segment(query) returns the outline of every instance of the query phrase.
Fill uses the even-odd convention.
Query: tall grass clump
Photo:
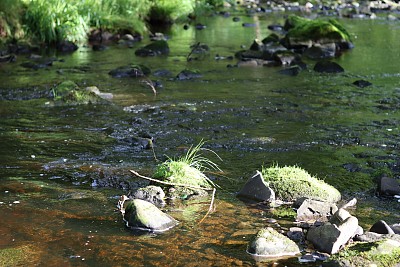
[[[81,2],[81,14],[88,14],[90,25],[95,28],[113,31],[128,30],[126,31],[137,32],[143,34],[146,30],[145,21],[151,7],[151,0],[85,0]]]
[[[20,0],[0,0],[0,38],[9,39],[19,39],[23,37],[24,33],[20,18],[24,11],[25,7],[24,3]]]
[[[46,43],[57,43],[66,40],[78,43],[86,40],[89,27],[88,14],[82,15],[79,11],[79,5],[73,1],[57,0],[31,0],[28,5],[24,18],[24,22],[29,32],[41,42]]]
[[[158,165],[154,174],[154,178],[162,180],[166,180],[171,183],[182,184],[206,188],[213,188],[217,187],[215,183],[208,178],[203,172],[209,170],[216,170],[220,171],[218,165],[202,155],[200,151],[209,151],[218,156],[216,153],[211,150],[203,148],[204,143],[202,140],[197,146],[191,146],[185,155],[176,159],[169,158],[168,160]]]
[[[152,0],[152,5],[149,14],[149,21],[152,23],[172,23],[177,20],[179,20],[185,17],[194,11],[195,6],[197,1],[193,0]]]

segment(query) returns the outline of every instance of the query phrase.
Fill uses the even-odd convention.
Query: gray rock
[[[176,220],[169,215],[163,212],[154,205],[144,200],[138,199],[132,199],[126,206],[125,210],[124,219],[127,223],[127,226],[135,229],[159,232],[168,230],[178,224]]]
[[[140,188],[132,194],[132,198],[137,199],[141,199],[149,202],[159,207],[161,207],[165,205],[165,200],[164,202],[165,194],[161,187],[152,185],[142,188]]]
[[[393,230],[395,234],[400,234],[400,223],[398,224],[396,224],[390,225],[391,229]]]
[[[266,184],[262,175],[261,172],[257,171],[255,175],[249,179],[237,195],[238,197],[245,198],[262,202],[264,201],[273,202],[275,201],[275,194],[273,190]]]
[[[336,50],[336,46],[335,43],[327,43],[329,44],[314,45],[304,51],[303,55],[311,59],[317,60],[318,59],[324,59],[331,58],[335,57]]]
[[[347,211],[343,209],[339,209],[334,215],[329,222],[323,225],[318,227],[314,227],[310,228],[307,234],[307,240],[311,242],[317,250],[331,254],[339,252],[340,248],[346,244],[355,234],[358,230],[358,219],[355,217],[350,215]]]
[[[327,218],[332,216],[338,209],[336,205],[337,204],[332,203],[314,200],[306,198],[303,198],[298,200],[295,204],[297,208],[297,215],[296,220],[301,221],[306,221],[310,220],[317,219],[327,220]]]
[[[164,55],[168,55],[170,50],[168,45],[167,41],[163,40],[158,40],[160,41],[156,41],[144,47],[140,48],[135,51],[135,55],[138,56],[144,57],[153,56]]]
[[[248,253],[256,257],[273,257],[290,256],[295,255],[300,253],[299,246],[298,248],[297,244],[285,236],[279,233],[272,228],[268,227],[260,230],[257,234],[253,241],[251,241],[247,250]]]
[[[394,232],[391,228],[385,221],[381,220],[377,222],[370,228],[370,230],[368,231],[380,234],[394,234]]]
[[[381,195],[391,196],[396,195],[400,195],[400,186],[399,182],[395,179],[387,177],[383,176],[385,177],[381,177],[380,182],[378,188],[380,196]]]

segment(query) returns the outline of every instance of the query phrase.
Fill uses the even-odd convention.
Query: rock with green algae
[[[290,15],[286,20],[284,28],[288,31],[284,39],[285,46],[289,48],[304,47],[310,47],[314,44],[318,44],[335,43],[338,50],[343,49],[349,49],[353,47],[349,33],[346,30],[339,22],[333,19],[328,20],[316,19],[311,20],[311,19],[304,18],[294,15]]]
[[[287,166],[283,167],[275,166],[262,169],[262,173],[265,180],[274,191],[276,195],[276,198],[285,201],[296,201],[297,199],[305,197],[310,199],[334,203],[339,201],[341,198],[341,194],[337,189],[321,180],[311,176],[308,172],[296,166]]]
[[[127,223],[127,226],[135,229],[151,231],[160,232],[170,229],[178,224],[176,220],[169,215],[163,212],[151,203],[144,200],[138,199],[134,199],[126,205],[124,219]]]
[[[97,87],[80,88],[75,82],[67,80],[59,84],[52,88],[53,97],[55,105],[73,105],[90,104],[88,103],[94,104],[98,103],[103,104],[108,102],[103,98],[112,98],[112,95],[106,94],[107,96],[103,97]]]
[[[167,55],[168,55],[170,50],[168,45],[167,41],[163,40],[158,40],[160,41],[156,41],[136,50],[135,53],[136,56],[146,57],[150,56]]]
[[[299,248],[296,243],[285,236],[281,234],[269,226],[268,228],[264,228],[259,231],[258,232],[255,237],[250,243],[248,247],[247,252],[255,257],[259,260],[261,260],[264,258],[273,258],[287,256],[293,256],[300,253]]]
[[[384,240],[373,242],[355,242],[348,246],[337,254],[331,257],[331,258],[327,264],[330,266],[349,266],[354,267],[375,266],[396,267],[400,265],[400,244],[399,240],[394,240],[389,238]]]

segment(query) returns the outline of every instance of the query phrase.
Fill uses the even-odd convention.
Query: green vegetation
[[[201,155],[200,151],[203,150],[210,151],[217,155],[213,151],[203,148],[204,143],[202,140],[198,145],[190,147],[186,155],[176,159],[170,159],[158,165],[156,169],[154,174],[154,178],[164,180],[173,183],[199,187],[207,188],[218,187],[202,172],[210,169],[220,170],[217,164],[206,158]]]
[[[370,266],[374,265],[382,267],[390,267],[395,266],[399,263],[400,255],[400,249],[398,246],[399,243],[395,241],[385,240],[384,241],[370,242],[367,243],[363,242],[358,242],[348,246],[337,254],[332,257],[331,260],[344,261],[350,265],[355,267]],[[397,246],[392,244],[393,243],[397,243]]]
[[[67,104],[68,105],[74,105],[94,103],[104,103],[106,102],[92,91],[84,89],[81,89],[78,85],[71,81],[65,81],[52,88],[53,98],[56,104],[63,105]]]
[[[78,43],[86,40],[90,30],[95,29],[107,30],[113,32],[126,32],[143,34],[147,31],[146,22],[156,21],[161,23],[172,22],[178,19],[184,18],[191,13],[205,5],[215,7],[222,6],[223,0],[204,0],[200,1],[192,0],[2,0],[0,3],[0,39],[19,39],[28,35],[36,41],[43,43],[52,44],[66,40]]]
[[[338,42],[345,41],[350,42],[351,39],[349,34],[339,22],[333,19],[327,20],[329,21],[318,19],[312,20],[294,15],[290,15],[287,20],[285,24],[285,28],[288,32],[287,37],[290,38],[296,38],[302,40],[312,40],[314,41],[326,39],[338,41]]]
[[[311,176],[308,172],[296,166],[287,166],[283,167],[273,166],[268,168],[262,167],[262,173],[265,180],[274,191],[277,197],[278,198],[285,201],[294,201],[302,197],[306,197],[317,200],[332,202],[336,202],[341,199],[341,195],[339,191],[332,186],[323,181]]]

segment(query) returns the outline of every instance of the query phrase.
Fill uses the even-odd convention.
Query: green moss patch
[[[305,197],[317,200],[331,202],[338,202],[341,198],[341,194],[337,189],[321,180],[311,176],[308,172],[296,166],[287,166],[283,167],[274,166],[267,168],[262,167],[262,173],[265,180],[275,192],[277,198],[286,201],[294,201],[301,197]]]
[[[295,38],[301,40],[309,40],[316,41],[326,39],[333,40],[337,42],[352,42],[349,34],[343,26],[337,21],[333,19],[327,20],[322,20],[318,19],[312,20],[294,15],[290,15],[286,21],[285,28],[288,30],[287,37],[291,38]]]
[[[340,261],[355,267],[371,266],[373,263],[377,266],[391,267],[394,266],[400,262],[400,247],[392,245],[392,242],[396,242],[398,245],[398,242],[389,240],[384,240],[384,241],[364,243],[366,242],[358,242],[351,245],[347,247],[336,255],[335,255],[330,259],[333,260]]]
[[[52,88],[53,97],[56,104],[76,105],[93,103],[105,103],[106,101],[100,97],[94,92],[86,89],[82,89],[75,83],[71,81],[65,81]]]

